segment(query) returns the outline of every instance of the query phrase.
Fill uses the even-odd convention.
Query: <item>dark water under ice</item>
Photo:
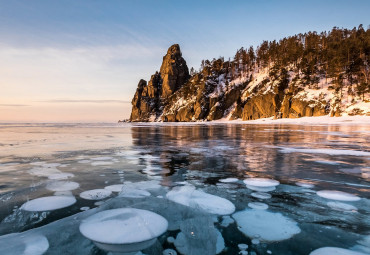
[[[99,124],[0,124],[0,254],[15,254],[13,247],[27,247],[24,236],[41,235],[47,237],[48,247],[45,254],[107,254],[81,235],[78,230],[79,220],[93,213],[110,208],[131,207],[151,210],[165,217],[171,223],[180,220],[178,227],[174,227],[158,238],[154,246],[141,251],[144,254],[161,254],[165,248],[188,254],[220,254],[239,254],[238,244],[247,244],[249,254],[307,254],[320,247],[340,247],[368,254],[370,250],[370,125],[259,125],[237,124],[199,124],[191,125],[125,124],[121,125]],[[168,201],[166,194],[176,187],[189,187],[230,200],[237,210],[230,216],[213,215],[193,206],[184,206]],[[37,198],[56,195],[76,197],[77,202],[66,208],[48,211],[26,212],[20,208],[26,202]],[[147,190],[151,195],[143,198],[121,198],[115,190],[109,197],[95,200],[81,199],[80,194],[85,191],[103,188],[120,183],[129,189]],[[267,192],[272,198],[263,199],[252,196],[256,191],[246,187],[243,180],[255,177],[268,178],[281,182],[275,189]],[[269,228],[272,221],[283,228],[285,223],[274,218],[278,213],[300,230],[284,240],[265,241],[264,233],[276,231]],[[341,201],[319,196],[316,191],[331,190],[346,192],[361,198],[356,201]],[[191,236],[181,249],[168,240],[168,236],[176,239],[181,231],[185,234],[189,229],[200,235]],[[254,211],[263,218],[260,223],[250,218],[244,225],[236,220],[235,213]],[[242,231],[249,228],[263,229],[261,234],[250,236]],[[268,206],[267,210],[252,209],[255,201]],[[224,240],[212,240],[219,232]]]

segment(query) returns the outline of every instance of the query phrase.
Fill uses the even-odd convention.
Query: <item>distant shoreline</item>
[[[315,124],[324,125],[343,125],[362,124],[366,124],[370,125],[370,116],[359,115],[353,116],[349,116],[331,117],[328,115],[323,116],[311,117],[292,118],[288,118],[274,119],[273,117],[254,120],[225,120],[225,119],[209,121],[182,122],[131,122],[134,126],[135,124],[144,125],[175,125],[180,126],[185,125],[214,124],[269,124],[281,124],[304,125],[317,125]]]

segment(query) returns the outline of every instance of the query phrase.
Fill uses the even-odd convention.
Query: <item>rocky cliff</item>
[[[189,75],[189,71],[178,44],[170,46],[164,58],[160,70],[153,75],[148,83],[141,79],[132,102],[132,110],[130,121],[162,121],[167,122],[182,121],[206,121],[222,119],[232,120],[236,119],[249,120],[268,117],[283,118],[296,118],[306,116],[315,116],[328,115],[332,116],[349,115],[370,115],[370,86],[366,77],[360,72],[345,76],[340,73],[338,77],[334,75],[329,76],[330,67],[322,67],[318,65],[311,70],[305,69],[308,64],[297,64],[296,58],[286,62],[279,62],[270,57],[265,62],[262,58],[263,54],[257,51],[263,46],[257,49],[256,54],[252,51],[241,51],[240,56],[236,56],[233,61],[224,61],[224,58],[203,61],[200,70]],[[302,53],[301,62],[303,62],[306,53]],[[314,63],[319,62],[316,58]]]

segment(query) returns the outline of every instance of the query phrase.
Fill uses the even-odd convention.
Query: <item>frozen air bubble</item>
[[[80,192],[80,197],[84,199],[91,200],[100,200],[106,198],[110,196],[112,192],[108,190],[104,189],[94,189],[92,190],[85,191],[81,193]]]
[[[248,206],[253,209],[261,210],[265,210],[268,209],[268,205],[264,203],[258,202],[252,202],[248,203]]]
[[[340,191],[332,190],[322,190],[317,192],[316,192],[318,196],[329,199],[343,201],[357,201],[361,199],[361,198],[355,195]]]
[[[76,201],[75,197],[67,196],[51,196],[47,197],[43,197],[32,200],[31,200],[27,202],[21,206],[21,209],[27,211],[49,211],[64,208],[72,205],[77,202]]]
[[[148,247],[154,244],[157,237],[163,234],[168,229],[168,222],[166,219],[159,215],[150,211],[131,208],[122,208],[103,211],[95,214],[82,221],[80,228],[80,232],[87,238],[91,240],[100,248],[107,251],[122,252],[130,252],[139,251]]]

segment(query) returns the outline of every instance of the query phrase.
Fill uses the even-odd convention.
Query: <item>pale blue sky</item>
[[[71,0],[67,1],[37,0],[9,1],[1,0],[0,5],[0,85],[2,89],[0,96],[0,121],[113,121],[128,117],[131,107],[129,103],[141,78],[148,79],[160,66],[162,58],[169,46],[174,43],[179,43],[189,67],[199,68],[200,60],[222,56],[226,58],[233,56],[238,48],[258,45],[263,40],[272,40],[302,32],[330,30],[334,26],[349,28],[363,24],[366,28],[370,23],[370,1],[217,1],[131,0],[89,1]]]

